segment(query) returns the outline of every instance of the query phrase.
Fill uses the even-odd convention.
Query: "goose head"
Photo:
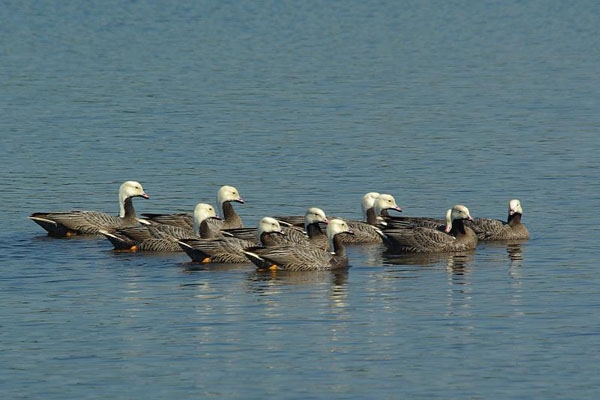
[[[381,193],[375,192],[367,192],[363,197],[361,203],[362,212],[364,217],[366,218],[366,214],[367,210],[373,207],[375,201],[380,194]]]
[[[204,203],[198,203],[195,207],[193,215],[193,228],[195,233],[199,235],[200,224],[205,220],[210,218],[221,219],[216,214],[216,210],[212,205]]]
[[[121,218],[125,216],[125,201],[130,198],[135,197],[141,197],[149,200],[149,196],[145,192],[142,186],[139,182],[135,181],[125,181],[120,187],[119,192],[120,214]]]
[[[472,221],[473,219],[470,215],[469,211],[467,207],[463,205],[455,205],[452,209],[451,213],[451,217],[452,221],[459,220],[468,220]]]
[[[331,219],[327,227],[327,235],[331,240],[336,235],[341,233],[345,233],[354,234],[354,232],[350,229],[348,225],[344,220],[340,219]]]
[[[517,199],[513,199],[509,201],[509,215],[520,214],[522,215],[523,213],[522,207],[520,201]]]
[[[243,204],[245,202],[240,195],[238,190],[232,186],[224,185],[218,190],[217,197],[217,204],[222,214],[222,207],[223,203],[228,202],[235,202]]]
[[[257,237],[260,242],[263,233],[271,233],[284,234],[284,233],[278,221],[271,217],[263,217],[259,222],[257,229]]]
[[[376,215],[378,219],[381,217],[381,213],[386,210],[391,210],[389,209],[395,210],[402,213],[402,209],[396,204],[395,198],[389,194],[382,194],[377,197],[374,203],[373,207]]]
[[[315,207],[311,207],[305,212],[304,220],[305,230],[309,225],[320,222],[327,224],[329,222],[324,211],[322,209]]]
[[[446,223],[445,232],[447,233],[451,231],[452,227],[454,221],[461,220],[466,220],[473,221],[473,219],[470,215],[469,211],[467,207],[463,205],[456,205],[451,209],[447,210],[446,215]]]
[[[335,236],[343,233],[350,234],[354,234],[354,231],[351,230],[348,225],[344,220],[340,219],[333,219],[328,222],[326,233],[329,240],[331,252],[335,252],[336,247],[334,243]]]

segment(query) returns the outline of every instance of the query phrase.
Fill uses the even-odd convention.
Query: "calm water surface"
[[[0,234],[0,395],[4,398],[447,398],[597,398],[600,394],[600,320],[598,152],[600,148],[600,9],[595,2],[512,2],[478,4],[381,1],[236,3],[90,2],[42,3],[9,1],[0,11],[0,99],[1,229]],[[135,201],[138,212],[190,211],[197,202],[212,202],[220,184],[236,185],[247,203],[236,208],[249,226],[265,215],[303,213],[308,206],[319,206],[332,215],[360,218],[360,198],[366,191],[392,192],[406,214],[440,216],[451,204],[466,203],[474,216],[505,218],[507,200],[520,197],[532,239],[522,244],[481,244],[473,254],[418,258],[385,259],[379,246],[349,248],[351,268],[340,273],[261,274],[250,265],[198,267],[183,254],[115,254],[104,239],[53,240],[26,217],[32,212],[83,208],[116,213],[118,184],[128,179],[140,180],[152,199]]]

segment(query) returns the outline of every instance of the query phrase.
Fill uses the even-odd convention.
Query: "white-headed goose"
[[[244,250],[244,254],[260,269],[268,269],[274,271],[280,270],[287,271],[307,271],[330,270],[340,268],[348,267],[348,258],[343,244],[340,238],[346,234],[352,234],[352,231],[344,220],[338,219],[331,219],[327,226],[327,236],[330,242],[330,251],[324,250],[314,246],[306,245],[287,245],[271,247],[252,247]]]
[[[126,251],[176,252],[182,250],[177,240],[188,238],[209,238],[214,237],[214,232],[211,231],[207,223],[211,219],[220,219],[216,215],[216,211],[211,205],[204,203],[198,203],[194,210],[194,230],[173,225],[159,224],[144,225],[107,230],[101,229],[100,233],[104,235],[113,245],[115,250]]]
[[[509,201],[507,222],[495,219],[485,218],[476,218],[471,222],[467,223],[467,226],[471,227],[475,232],[480,240],[485,241],[520,240],[525,240],[529,239],[529,232],[525,226],[521,221],[523,210],[519,199],[513,199]]]
[[[181,247],[193,261],[205,263],[244,263],[249,261],[241,251],[245,248],[264,244],[269,242],[269,236],[274,235],[280,235],[284,234],[278,221],[270,217],[265,217],[260,220],[257,229],[257,237],[253,241],[227,236],[221,238],[209,239],[182,239],[178,241]]]
[[[391,253],[424,253],[447,252],[457,252],[471,250],[475,248],[478,240],[475,232],[471,229],[465,226],[464,221],[473,219],[470,214],[468,208],[463,205],[456,205],[451,209],[449,222],[445,225],[444,229],[420,226],[385,230],[382,235],[385,243],[388,249]]]
[[[94,211],[85,211],[75,210],[63,212],[35,212],[28,217],[46,230],[50,236],[59,237],[67,237],[75,235],[94,235],[99,234],[99,229],[111,229],[128,226],[134,226],[139,224],[139,220],[136,215],[132,200],[135,197],[149,198],[140,183],[135,181],[126,181],[120,186],[119,193],[119,203],[120,211],[119,216],[114,216],[106,213]]]

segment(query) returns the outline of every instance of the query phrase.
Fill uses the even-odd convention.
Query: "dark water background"
[[[0,9],[0,202],[0,393],[3,398],[449,398],[596,398],[600,393],[600,294],[598,229],[600,124],[600,5],[595,1],[421,2],[404,1],[290,2],[36,2],[7,2]],[[247,225],[254,225],[263,215],[303,213],[308,206],[319,206],[329,214],[360,218],[360,198],[367,190],[392,193],[408,215],[440,216],[452,204],[465,203],[474,216],[505,218],[507,200],[519,197],[532,239],[522,245],[482,244],[473,255],[394,260],[383,258],[379,247],[351,248],[348,272],[260,275],[250,265],[197,267],[184,255],[115,254],[105,239],[54,240],[26,217],[32,212],[80,208],[118,213],[116,194],[121,181],[139,179],[152,199],[135,202],[138,212],[189,211],[199,201],[213,203],[219,185],[234,184],[248,203],[237,208]]]

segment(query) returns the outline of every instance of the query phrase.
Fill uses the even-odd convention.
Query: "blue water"
[[[600,394],[600,340],[598,178],[600,139],[600,9],[594,1],[470,2],[200,2],[193,4],[154,2],[20,2],[7,2],[0,9],[0,179],[0,305],[0,397],[5,398],[306,398],[474,398],[597,398]],[[261,274],[250,265],[194,266],[185,254],[116,254],[104,238],[53,240],[26,217],[32,212],[79,208],[118,213],[117,190],[121,181],[140,180],[151,199],[135,201],[138,212],[189,212],[198,201],[213,203],[220,184],[236,185],[247,204],[236,206],[246,225],[254,225],[263,215],[300,214],[309,206],[319,206],[329,214],[360,219],[360,197],[371,190],[393,194],[407,215],[441,216],[452,204],[465,203],[474,216],[505,218],[507,200],[519,197],[532,239],[518,246],[482,243],[472,255],[387,259],[378,246],[349,248],[351,268],[341,273]]]

